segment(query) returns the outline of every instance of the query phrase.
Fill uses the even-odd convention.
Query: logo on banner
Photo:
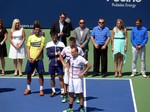
[[[122,8],[120,7],[129,8],[136,8],[138,4],[142,2],[142,0],[105,0],[108,2],[112,2],[111,5],[113,7],[119,7]]]

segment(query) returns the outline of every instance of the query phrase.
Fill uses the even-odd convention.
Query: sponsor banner
[[[84,18],[86,21],[86,25],[91,29],[97,25],[98,23],[98,19],[101,18],[105,18],[106,22],[106,26],[108,26],[111,30],[116,24],[116,20],[119,18],[123,20],[124,21],[127,28],[130,29],[134,26],[135,26],[135,20],[138,16],[139,17],[143,20],[143,25],[150,29],[150,23],[149,18],[150,20],[150,15],[148,12],[150,9],[149,5],[150,1],[148,0],[46,0],[42,1],[38,0],[8,0],[0,0],[0,18],[3,19],[4,25],[7,27],[11,27],[13,19],[17,18],[21,20],[21,25],[26,28],[32,28],[34,20],[39,20],[42,28],[50,28],[50,27],[54,21],[59,19],[59,16],[60,12],[66,12],[71,21],[74,28],[78,26],[80,18]]]

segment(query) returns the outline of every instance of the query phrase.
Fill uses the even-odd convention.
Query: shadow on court
[[[87,110],[87,112],[95,112],[104,111],[104,109],[100,109],[95,107],[89,107],[88,105]],[[86,97],[86,101],[97,99],[98,99],[98,97],[88,96]],[[74,111],[77,112],[79,111]]]
[[[86,101],[93,100],[94,99],[98,99],[98,97],[88,96],[87,98],[86,96]]]
[[[97,112],[104,111],[104,109],[100,109],[95,107],[87,107],[87,112]]]
[[[51,87],[48,89],[44,89],[43,92],[44,90],[44,94],[49,94],[50,95],[52,91],[51,88]],[[61,91],[60,93],[60,88],[55,88],[56,92],[56,96],[59,95],[60,95]],[[37,93],[39,93],[39,91],[33,91],[32,94]]]
[[[13,88],[0,88],[0,93],[7,92],[11,92],[17,90]]]

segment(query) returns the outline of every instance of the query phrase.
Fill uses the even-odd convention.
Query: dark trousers
[[[93,70],[94,74],[99,74],[100,62],[101,60],[101,72],[102,74],[107,73],[107,61],[108,63],[107,59],[107,55],[108,47],[105,47],[107,48],[103,50],[101,49],[103,45],[99,45],[99,47],[97,50],[94,46],[94,66]]]
[[[82,48],[82,49],[84,53],[84,57],[87,61],[88,59],[88,47],[84,47],[86,48]]]

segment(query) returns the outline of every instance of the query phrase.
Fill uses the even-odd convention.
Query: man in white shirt
[[[79,55],[78,54],[78,49],[79,48],[75,47],[71,49],[71,52],[72,56],[70,60],[69,61],[68,71],[69,73],[69,85],[68,89],[69,93],[69,107],[65,110],[63,112],[73,111],[74,94],[75,92],[76,96],[77,94],[80,100],[80,106],[79,111],[82,112],[80,111],[84,112],[84,105],[83,107],[84,101],[83,93],[82,84],[82,79],[85,74],[91,67],[91,66],[86,59]]]
[[[64,48],[61,53],[61,59],[64,59],[62,58],[65,57],[66,62],[70,60],[72,56],[71,53],[71,49],[75,47],[79,48],[78,49],[78,54],[82,56],[84,56],[84,54],[83,50],[79,47],[76,46],[76,39],[74,37],[70,37],[69,40],[70,45]],[[63,100],[62,101],[63,103],[67,102],[67,91],[69,80],[68,74],[66,68],[65,68],[64,72],[65,70],[64,77],[64,94],[65,92]],[[63,61],[62,64],[63,62],[64,64],[64,60],[61,60]]]

